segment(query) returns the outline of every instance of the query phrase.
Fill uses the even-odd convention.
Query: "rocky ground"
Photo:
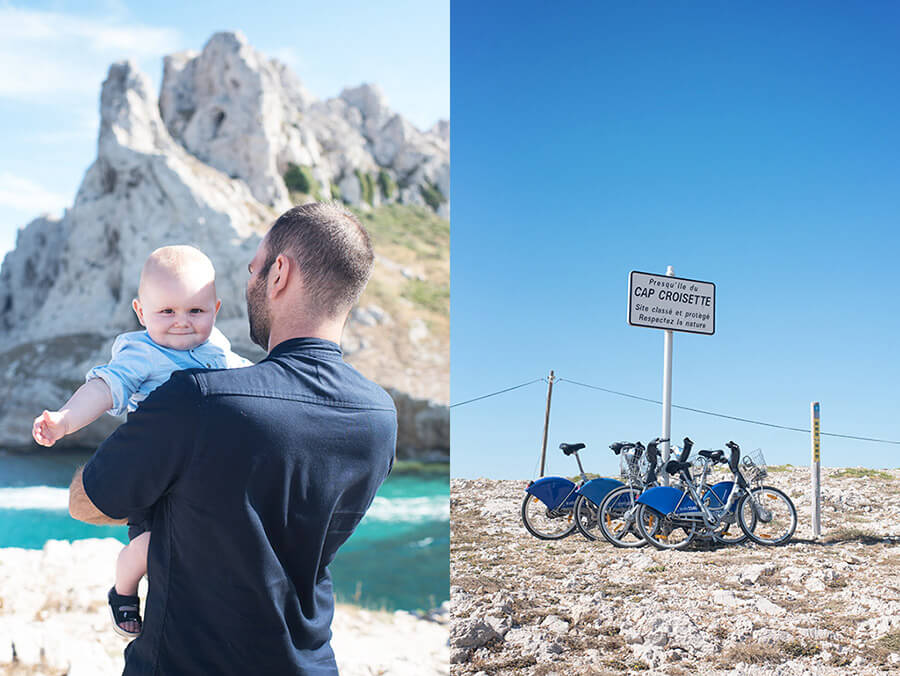
[[[127,642],[112,631],[105,599],[115,558],[122,545],[113,539],[74,542],[50,541],[42,550],[0,549],[0,673],[12,676],[98,676],[121,674],[123,666],[122,654]],[[445,608],[423,620],[405,612],[385,613],[343,605],[336,608],[332,643],[342,676],[419,676],[448,674],[448,628]]]
[[[767,483],[787,491],[797,506],[800,521],[794,540],[785,547],[771,549],[752,544],[728,547],[693,545],[687,551],[621,550],[601,542],[589,542],[576,533],[563,541],[547,542],[530,537],[521,523],[520,509],[525,481],[451,480],[451,675],[517,674],[558,675],[631,673],[682,674],[900,674],[900,470],[823,469],[822,538],[811,539],[809,469],[784,468],[771,472]]]

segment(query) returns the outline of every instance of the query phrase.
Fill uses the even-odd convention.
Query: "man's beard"
[[[248,287],[246,296],[251,340],[267,352],[269,348],[270,326],[270,320],[267,302],[265,279],[261,278],[256,283]]]

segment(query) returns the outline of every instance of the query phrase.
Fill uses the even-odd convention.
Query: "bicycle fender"
[[[543,477],[535,481],[525,489],[527,493],[532,495],[542,501],[549,509],[553,509],[563,506],[573,506],[576,495],[574,491],[576,485],[572,481],[563,477],[553,476]],[[565,500],[565,505],[562,504]]]
[[[583,486],[579,489],[578,494],[583,495],[595,505],[599,505],[607,494],[614,489],[625,485],[620,481],[609,478],[596,478],[590,480]]]
[[[638,503],[646,505],[660,513],[666,515],[674,511],[679,501],[682,497],[683,491],[670,486],[657,486],[644,491],[637,499]],[[687,501],[694,503],[687,498]]]
[[[730,481],[722,481],[710,486],[707,490],[707,492],[713,492],[721,502],[722,504],[726,503],[734,485],[734,482]],[[737,499],[731,507],[730,511],[733,512],[737,509]]]

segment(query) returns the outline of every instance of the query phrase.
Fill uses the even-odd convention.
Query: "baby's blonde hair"
[[[153,278],[159,275],[181,279],[188,279],[215,282],[215,270],[211,261],[203,252],[196,248],[188,245],[173,245],[162,247],[155,250],[149,255],[142,268],[138,293],[140,295],[149,279]]]

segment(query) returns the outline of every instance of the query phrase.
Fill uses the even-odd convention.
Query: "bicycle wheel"
[[[717,542],[724,544],[739,544],[745,542],[748,538],[747,534],[738,522],[737,510],[736,509],[727,514],[722,514],[720,525],[712,532],[712,538]],[[754,531],[756,524],[756,513],[752,512],[752,520],[749,526],[749,530]]]
[[[574,509],[574,521],[579,532],[587,539],[594,542],[598,539],[597,532],[597,516],[598,510],[596,505],[591,500],[580,494],[576,499]]]
[[[535,537],[544,540],[556,540],[564,538],[572,533],[576,528],[572,509],[558,510],[551,510],[539,499],[527,493],[522,503],[522,519],[527,530]]]
[[[606,540],[615,546],[630,548],[645,546],[647,542],[639,532],[636,525],[637,504],[636,500],[639,496],[641,491],[632,487],[623,486],[612,491],[605,496],[598,509],[598,520],[600,532]],[[653,530],[653,524],[649,524],[647,528]]]
[[[694,538],[696,534],[696,526],[692,523],[676,522],[667,518],[646,505],[639,504],[636,516],[636,526],[644,539],[658,549],[680,549],[686,547]]]
[[[773,487],[763,486],[752,489],[742,497],[737,506],[738,521],[742,529],[750,539],[759,544],[769,546],[776,546],[786,544],[794,534],[797,524],[797,515],[795,507],[790,498],[782,491]]]

